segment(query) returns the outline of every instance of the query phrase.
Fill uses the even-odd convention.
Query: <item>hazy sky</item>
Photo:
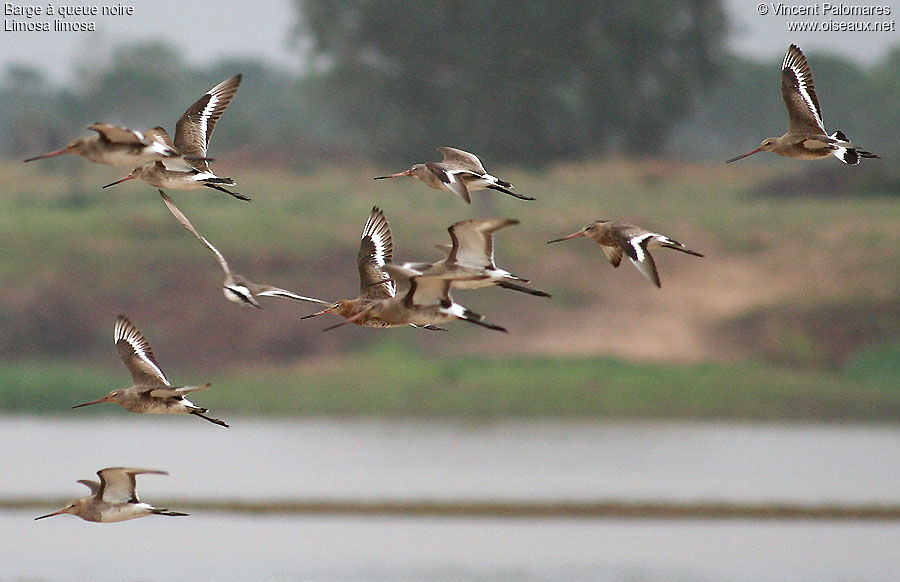
[[[124,5],[134,7],[134,15],[112,16],[63,17],[42,15],[30,19],[24,16],[4,14],[4,26],[0,38],[0,66],[3,70],[12,63],[24,63],[42,68],[54,81],[70,81],[76,73],[73,65],[109,54],[111,48],[134,39],[158,38],[186,51],[188,60],[198,63],[227,56],[256,56],[296,71],[300,61],[288,44],[289,33],[295,22],[293,3],[288,0],[271,0],[262,4],[233,0],[201,0],[190,2],[179,0],[134,1],[117,3],[82,0],[77,4],[98,7]],[[738,51],[779,63],[788,43],[798,43],[808,55],[817,52],[838,52],[867,64],[879,59],[892,47],[900,45],[900,34],[895,30],[887,32],[788,32],[788,21],[887,21],[900,19],[900,0],[878,0],[878,4],[892,9],[890,16],[777,16],[775,11],[779,2],[762,4],[752,0],[724,0],[732,28],[731,46]],[[52,29],[54,19],[95,23],[95,32],[9,31],[10,23],[48,23]],[[789,6],[817,6],[820,12],[825,2],[786,0],[782,3]],[[6,5],[47,7],[47,2],[20,1],[3,3],[5,12]],[[760,6],[765,6],[766,15],[759,14]]]

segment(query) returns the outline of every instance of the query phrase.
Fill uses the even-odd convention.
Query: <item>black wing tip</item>
[[[478,313],[472,311],[466,308],[464,308],[462,320],[493,330],[507,333],[507,329],[501,326],[484,321],[484,316]]]
[[[175,517],[184,516],[189,516],[189,513],[171,511],[167,509],[161,508],[156,508],[151,511],[155,515],[171,516]]]
[[[500,287],[525,293],[536,296],[550,298],[552,295],[543,291],[507,281],[501,281],[496,284]]]
[[[195,410],[190,413],[210,422],[226,428],[230,428],[230,425],[223,421],[222,420],[204,415],[200,410],[206,411],[206,409],[202,409],[198,410]]]

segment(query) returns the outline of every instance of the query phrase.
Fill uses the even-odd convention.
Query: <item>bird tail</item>
[[[865,150],[853,146],[842,131],[837,131],[829,137],[847,145],[834,145],[833,155],[846,164],[851,165],[855,165],[859,164],[861,158],[879,158],[879,156]]]
[[[695,256],[704,257],[704,255],[700,253],[687,248],[686,246],[679,242],[662,235],[657,235],[656,240],[658,245],[665,248],[669,248]]]

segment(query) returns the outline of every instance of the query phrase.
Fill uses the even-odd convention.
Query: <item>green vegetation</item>
[[[724,12],[719,0],[694,0],[690,3],[656,2],[652,8],[635,6],[614,8],[597,3],[523,3],[506,0],[469,0],[434,4],[412,10],[405,0],[336,3],[328,1],[304,0],[295,2],[300,16],[296,33],[310,45],[310,62],[315,58],[323,100],[310,99],[324,114],[338,121],[344,131],[369,146],[369,159],[400,159],[434,147],[433,136],[441,136],[450,143],[461,143],[477,135],[478,151],[493,158],[540,164],[558,156],[577,157],[615,146],[641,154],[661,152],[664,142],[660,139],[678,119],[686,115],[693,96],[703,91],[716,80],[726,28]]]
[[[606,357],[517,357],[501,359],[468,355],[434,359],[393,341],[382,341],[370,350],[327,361],[320,360],[280,368],[244,367],[214,374],[180,372],[169,376],[192,382],[211,381],[214,387],[194,400],[220,413],[313,416],[321,415],[430,416],[485,418],[504,416],[685,418],[890,420],[900,415],[900,392],[880,383],[820,373],[794,371],[758,363],[673,365],[633,363]],[[125,369],[96,372],[81,363],[70,363],[24,363],[0,366],[0,376],[7,379],[0,395],[0,408],[9,411],[67,413],[70,405],[98,398],[111,389],[128,385]],[[78,414],[120,414],[124,412],[112,405],[101,405]]]
[[[788,174],[794,166],[728,166],[655,161],[611,161],[554,166],[542,173],[500,167],[494,171],[539,200],[529,204],[478,192],[471,209],[414,181],[373,182],[370,177],[402,168],[336,168],[305,175],[241,167],[240,190],[255,199],[248,204],[217,193],[171,193],[198,228],[248,277],[325,299],[354,296],[358,288],[355,264],[360,227],[374,203],[384,208],[394,228],[395,251],[401,260],[432,257],[449,224],[475,214],[521,218],[522,224],[498,235],[498,262],[555,295],[548,301],[496,289],[458,294],[465,303],[511,330],[506,336],[457,323],[446,333],[341,328],[323,335],[326,319],[298,321],[312,306],[270,299],[263,310],[242,310],[226,302],[220,293],[221,271],[212,256],[171,218],[152,187],[134,183],[103,191],[95,187],[117,177],[113,170],[82,164],[76,205],[64,177],[22,163],[0,165],[0,242],[6,255],[0,270],[0,411],[67,412],[70,405],[99,397],[128,381],[110,340],[115,315],[125,312],[143,329],[173,383],[214,382],[214,388],[196,398],[218,412],[315,415],[527,416],[790,419],[897,419],[900,415],[896,350],[900,206],[890,197],[773,200],[748,197],[761,183]],[[627,265],[616,271],[603,262],[597,247],[584,241],[550,246],[543,243],[601,217],[625,219],[660,230],[708,254],[694,263],[661,254],[664,290],[652,289]],[[647,357],[645,341],[615,351],[578,331],[599,326],[615,334],[622,325],[678,345],[667,363],[636,363],[631,359]],[[109,405],[82,414],[123,414]],[[623,294],[641,299],[615,303]]]
[[[872,383],[881,383],[895,393],[900,393],[900,342],[890,342],[876,345],[862,349],[851,359],[847,367],[847,375],[854,380]]]

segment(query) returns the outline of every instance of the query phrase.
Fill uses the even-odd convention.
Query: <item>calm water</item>
[[[45,496],[74,498],[87,492],[73,480],[90,477],[103,466],[128,465],[167,469],[172,475],[141,477],[140,490],[144,499],[421,499],[751,501],[900,504],[900,426],[766,425],[697,423],[596,423],[512,422],[478,425],[431,422],[319,421],[267,421],[233,418],[230,431],[190,418],[144,417],[124,414],[93,419],[0,418],[4,471],[0,471],[0,497]],[[894,581],[900,571],[900,524],[895,522],[687,520],[533,519],[233,515],[206,511],[184,518],[149,518],[117,524],[92,524],[67,516],[34,522],[35,511],[0,511],[0,580],[305,580],[340,581],[451,580],[746,581]]]

